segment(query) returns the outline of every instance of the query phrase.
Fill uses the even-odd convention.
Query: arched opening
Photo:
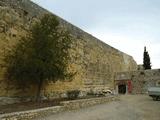
[[[126,85],[124,84],[120,85],[118,85],[118,93],[121,94],[125,94],[126,92]]]

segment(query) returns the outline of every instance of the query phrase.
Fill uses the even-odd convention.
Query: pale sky
[[[152,68],[160,68],[160,61],[159,63],[160,57],[160,0],[31,0],[37,3],[41,6],[71,23],[76,26],[98,38],[108,44],[130,55],[135,59],[138,64],[143,64],[143,56],[144,46],[146,46],[150,56],[151,60]]]

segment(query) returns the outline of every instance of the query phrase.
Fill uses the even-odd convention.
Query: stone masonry
[[[68,67],[69,70],[78,73],[74,77],[72,81],[68,80],[62,82],[58,81],[55,83],[49,82],[51,83],[44,83],[43,87],[42,94],[47,97],[61,97],[67,90],[78,89],[82,91],[88,91],[95,88],[100,89],[106,87],[112,89],[114,88],[114,72],[132,71],[137,69],[137,65],[132,57],[104,43],[98,39],[91,35],[76,27],[59,17],[58,17],[61,27],[70,31],[74,39],[74,43],[71,50],[71,56],[72,58]],[[25,97],[34,96],[36,92],[36,86],[28,84],[28,87],[23,89],[16,85],[16,83],[8,80],[4,77],[5,71],[5,65],[3,62],[3,57],[6,53],[6,49],[11,49],[13,45],[17,43],[20,37],[26,34],[31,24],[38,19],[44,14],[49,12],[28,0],[0,0],[0,18],[2,18],[0,21],[0,96],[6,97],[6,96],[10,97],[14,97],[18,96]]]
[[[130,93],[135,94],[143,94],[147,93],[148,89],[148,87],[151,87],[160,86],[160,69],[154,69],[152,70],[140,70],[136,71],[124,72],[120,72],[115,75],[115,88],[118,87],[119,84],[124,83],[126,85],[127,85],[126,81],[130,80],[132,85],[131,88],[132,86],[132,92]],[[118,88],[116,89],[117,91],[118,93]],[[127,91],[126,92],[127,94]]]
[[[84,99],[68,101],[61,102],[61,106],[55,106],[51,107],[43,108],[32,110],[17,112],[9,113],[0,115],[0,120],[30,120],[34,118],[41,118],[48,115],[51,115],[62,112],[67,111],[75,110],[88,107],[99,104],[107,103],[113,101],[117,101],[119,100],[119,96],[110,96],[106,97],[102,97],[96,98]]]

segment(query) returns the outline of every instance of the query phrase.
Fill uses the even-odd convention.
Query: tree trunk
[[[40,97],[41,91],[41,89],[43,82],[42,78],[40,81],[39,79],[38,87],[37,91],[36,102],[40,102],[41,100],[41,95]]]

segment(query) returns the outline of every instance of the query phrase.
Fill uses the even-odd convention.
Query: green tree
[[[146,51],[146,47],[144,47],[143,61],[143,66],[145,70],[147,69],[151,69],[151,66],[150,57],[148,53],[148,51]]]
[[[19,43],[12,49],[6,57],[8,79],[12,80],[16,80],[21,82],[32,81],[37,84],[38,88],[37,89],[37,100],[40,100],[40,94],[42,85],[45,80],[50,80],[55,81],[59,79],[63,80],[67,77],[72,76],[72,73],[68,73],[67,71],[68,61],[70,57],[69,56],[69,50],[71,46],[72,42],[72,38],[68,32],[61,29],[57,17],[52,15],[46,14],[37,22],[31,27],[30,33],[29,33],[21,39]]]

